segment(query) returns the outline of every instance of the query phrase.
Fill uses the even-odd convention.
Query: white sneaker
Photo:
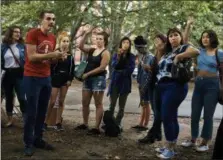
[[[209,146],[207,145],[204,145],[196,147],[196,151],[201,152],[205,152],[209,150]]]
[[[186,147],[191,147],[195,146],[195,142],[194,144],[191,140],[187,140],[183,142],[182,141],[181,146]]]
[[[163,148],[156,148],[155,151],[159,153],[160,153],[164,152],[165,148],[166,147],[161,147]]]
[[[157,158],[158,157],[162,159],[170,159],[174,157],[175,156],[175,152],[168,149],[165,149],[161,154],[157,154]]]

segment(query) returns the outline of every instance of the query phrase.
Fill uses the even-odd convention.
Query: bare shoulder
[[[105,56],[110,56],[110,52],[106,49],[107,50],[103,51],[102,56],[107,55]]]

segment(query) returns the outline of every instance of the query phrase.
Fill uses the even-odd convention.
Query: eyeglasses
[[[65,40],[63,41],[61,42],[70,42]]]
[[[48,21],[52,20],[55,21],[55,18],[47,17],[46,20]]]
[[[103,38],[96,38],[96,40],[103,40]]]

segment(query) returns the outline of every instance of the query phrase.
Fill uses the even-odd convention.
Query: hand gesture
[[[89,26],[88,28],[84,30],[85,34],[90,34],[95,27],[93,26]]]
[[[118,51],[118,55],[120,55],[124,53],[124,50],[121,48],[119,48]]]
[[[71,86],[71,81],[67,81],[67,87]]]
[[[187,20],[187,25],[192,25],[194,22],[194,17],[193,16],[189,16]]]
[[[89,76],[86,74],[87,73],[83,74],[82,79],[84,80]]]

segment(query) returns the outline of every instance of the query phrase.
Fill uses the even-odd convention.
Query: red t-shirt
[[[46,54],[54,51],[56,44],[56,40],[55,36],[51,33],[45,34],[38,28],[34,28],[36,29],[32,29],[27,33],[26,38],[26,44],[29,44],[36,45],[36,53],[41,54]],[[25,61],[24,72],[24,76],[46,77],[50,76],[50,62],[46,60],[41,62],[30,62],[26,52]]]

